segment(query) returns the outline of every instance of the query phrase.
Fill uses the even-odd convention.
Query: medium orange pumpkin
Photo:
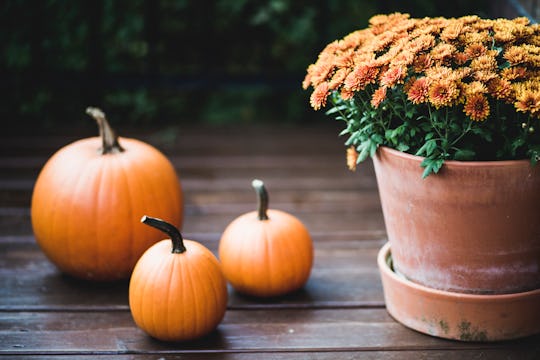
[[[87,113],[95,118],[99,126],[101,137],[86,138],[67,145],[55,153],[45,164],[38,177],[33,191],[31,207],[31,218],[36,241],[49,259],[63,272],[79,278],[100,281],[118,280],[128,278],[137,260],[144,251],[162,237],[158,231],[141,225],[137,220],[148,210],[179,227],[182,223],[183,215],[181,184],[173,166],[163,154],[150,145],[135,139],[117,137],[101,111],[95,108],[88,108]]]
[[[226,282],[218,261],[211,251],[198,242],[183,239],[181,233],[172,225],[159,219],[144,216],[141,222],[157,228],[170,235],[170,239],[162,240],[151,247],[141,256],[133,271],[129,287],[129,302],[132,315],[137,325],[151,336],[164,341],[185,341],[199,338],[213,331],[221,321],[225,314],[228,297]]]
[[[301,288],[308,280],[311,270],[313,259],[313,248],[311,238],[307,229],[300,220],[288,213],[278,210],[268,209],[268,194],[262,181],[257,179],[252,182],[258,196],[258,211],[253,211],[240,216],[229,224],[222,235],[219,246],[219,256],[225,277],[237,291],[250,295],[264,297],[279,296]]]

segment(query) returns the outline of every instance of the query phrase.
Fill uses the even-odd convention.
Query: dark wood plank
[[[347,184],[329,179],[320,178],[316,181],[312,180],[311,176],[293,177],[292,182],[283,182],[278,179],[279,175],[274,174],[270,176],[246,176],[241,178],[227,179],[223,177],[195,178],[183,179],[182,183],[185,199],[185,209],[188,214],[198,210],[217,209],[221,212],[235,213],[252,209],[255,205],[256,200],[250,185],[252,178],[260,178],[264,180],[270,193],[272,207],[290,211],[312,211],[322,210],[336,212],[369,209],[380,210],[380,204],[377,190],[371,187],[361,188],[359,182],[353,181]],[[34,180],[17,178],[12,180],[0,179],[0,207],[11,207],[30,208]],[[238,205],[244,206],[241,208],[229,208]]]
[[[224,126],[170,126],[158,129],[148,128],[116,128],[118,134],[123,137],[135,138],[153,145],[166,153],[189,154],[202,154],[213,153],[217,149],[223,154],[242,153],[249,149],[251,153],[259,153],[269,154],[277,152],[293,154],[308,154],[317,151],[322,153],[336,150],[341,151],[346,138],[337,136],[342,128],[341,124],[329,120],[329,122],[306,124],[301,127],[283,124],[275,126],[268,125]],[[0,146],[0,153],[8,155],[23,155],[39,153],[49,155],[60,148],[80,139],[98,136],[98,130],[93,120],[89,118],[88,126],[76,128],[64,127],[60,129],[52,129],[47,133],[20,133],[4,136]]]
[[[251,179],[258,177],[266,181],[273,190],[321,190],[326,191],[366,189],[377,190],[371,162],[367,162],[361,172],[355,173],[351,172],[345,168],[344,159],[328,156],[322,159],[318,156],[307,157],[275,156],[261,156],[257,158],[249,156],[229,156],[210,156],[170,157],[178,173],[183,186],[189,191],[212,190],[240,190],[249,189]],[[0,157],[0,189],[31,190],[39,171],[46,162],[47,158],[23,157],[18,158],[10,157]]]
[[[323,232],[327,233],[332,229],[338,231],[354,232],[359,230],[376,232],[383,228],[384,224],[382,217],[379,213],[369,212],[364,213],[319,213],[315,214],[311,213],[304,214],[294,213],[306,226],[311,233]],[[186,217],[183,226],[183,230],[188,233],[223,232],[227,225],[238,216],[235,214],[207,214],[199,216],[194,216]],[[26,210],[22,214],[17,210],[9,209],[9,215],[0,217],[0,233],[12,235],[28,235],[32,234],[29,210]]]
[[[333,351],[399,351],[459,349],[525,349],[528,354],[537,354],[540,349],[540,336],[515,341],[495,344],[455,342],[424,335],[408,329],[392,320],[384,309],[295,309],[291,310],[276,310],[228,311],[216,331],[201,340],[185,343],[164,343],[152,339],[136,327],[129,312],[124,311],[105,313],[100,312],[0,313],[0,354],[68,354],[147,353],[166,354],[192,352],[253,351],[257,352],[292,351],[326,352]]]
[[[76,360],[87,360],[91,359],[100,360],[203,360],[219,360],[223,359],[230,360],[295,360],[300,359],[323,360],[352,360],[356,359],[371,360],[378,360],[382,359],[393,360],[413,359],[418,360],[424,359],[437,360],[487,359],[492,360],[537,360],[539,355],[532,350],[523,349],[517,346],[513,346],[508,349],[481,349],[437,350],[389,351],[331,351],[317,352],[313,351],[277,352],[219,352],[203,351],[199,353],[190,352],[178,354],[167,352],[140,354],[113,354],[101,355],[97,354],[87,355],[20,355],[12,354],[9,358],[20,359],[61,360],[65,359]]]
[[[128,310],[127,293],[128,281],[111,284],[98,284],[85,282],[62,275],[45,257],[34,242],[33,237],[2,237],[0,241],[0,250],[3,254],[0,258],[0,286],[3,290],[0,299],[0,311],[56,311],[69,309],[73,311],[94,310]],[[303,289],[295,293],[278,298],[263,300],[240,295],[230,289],[229,309],[272,308],[323,308],[380,307],[384,306],[380,277],[376,265],[376,253],[385,240],[327,240],[325,236],[315,238],[315,261],[309,281]],[[216,254],[219,238],[213,237],[200,241]]]

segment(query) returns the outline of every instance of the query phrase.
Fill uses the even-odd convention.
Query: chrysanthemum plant
[[[412,18],[407,14],[396,13],[371,17],[368,28],[356,31],[326,46],[315,63],[309,66],[303,84],[304,89],[314,87],[309,102],[316,111],[329,105],[328,114],[347,123],[341,135],[347,135],[348,159],[351,169],[375,153],[379,146],[386,146],[423,157],[424,177],[439,171],[445,160],[462,160],[491,161],[529,158],[534,165],[540,157],[540,25],[532,24],[525,18],[491,20],[472,16],[457,18]]]

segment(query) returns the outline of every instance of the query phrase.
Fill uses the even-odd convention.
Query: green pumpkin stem
[[[170,238],[172,242],[172,253],[183,253],[186,251],[186,247],[184,245],[183,238],[179,230],[173,225],[163,220],[157,218],[153,218],[145,215],[141,218],[141,222],[145,224],[153,227],[167,234]]]
[[[102,147],[98,150],[102,154],[109,154],[123,152],[124,148],[119,144],[118,137],[114,130],[110,126],[103,111],[98,108],[93,107],[89,107],[86,109],[86,113],[95,119],[98,125],[99,129],[100,136],[102,140]]]
[[[269,218],[267,214],[269,200],[267,191],[262,180],[256,179],[252,181],[252,186],[255,190],[257,194],[258,202],[258,219],[262,221],[263,220],[268,220]]]

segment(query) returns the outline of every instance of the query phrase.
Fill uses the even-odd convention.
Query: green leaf
[[[372,142],[368,140],[368,141],[361,143],[357,148],[357,150],[359,153],[357,161],[359,163],[365,161],[370,154],[370,146],[371,148],[370,142]]]
[[[539,161],[540,163],[540,144],[532,146],[531,146],[528,152],[529,155],[531,159],[531,164],[534,166],[536,166]]]
[[[400,151],[405,152],[408,150],[409,150],[410,146],[407,145],[403,143],[401,143],[396,146],[396,149]]]
[[[375,154],[380,143],[375,140],[371,138],[367,138],[358,145],[356,149],[359,153],[357,162],[359,163],[365,161],[368,157],[369,156],[373,157]]]
[[[422,178],[426,178],[428,176],[433,173],[438,173],[442,166],[444,162],[444,159],[434,158],[436,159],[430,158],[426,158],[422,161],[421,166],[424,167],[424,171],[422,175]]]
[[[476,135],[479,136],[485,140],[489,142],[493,141],[492,140],[492,135],[488,130],[481,127],[474,126],[471,128],[471,132]]]
[[[415,109],[411,107],[405,112],[405,117],[408,119],[412,119],[414,117]]]
[[[526,143],[525,139],[521,138],[517,138],[511,143],[512,149],[511,149],[513,153],[515,153],[517,149],[518,149]]]
[[[371,135],[371,138],[375,144],[379,144],[383,143],[384,139],[385,138],[379,134],[376,133]]]
[[[427,141],[426,141],[422,147],[417,151],[415,155],[419,156],[423,156],[425,154],[426,157],[430,157],[434,152],[434,151],[437,147],[437,142],[435,139],[431,139]]]
[[[338,113],[342,111],[346,110],[346,107],[342,105],[343,106],[336,106],[329,109],[325,114],[328,115],[332,115],[336,113]]]
[[[378,144],[374,142],[372,142],[370,146],[370,157],[374,157],[378,148]]]
[[[455,160],[460,160],[462,161],[467,160],[471,160],[475,158],[476,152],[472,150],[462,149],[460,149],[455,152],[454,157]]]

